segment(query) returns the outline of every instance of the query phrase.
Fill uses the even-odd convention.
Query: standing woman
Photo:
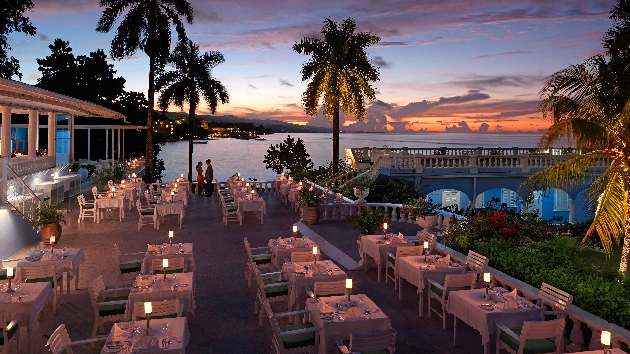
[[[201,161],[199,161],[196,167],[197,175],[197,185],[198,195],[201,196],[201,193],[204,186],[203,166]]]

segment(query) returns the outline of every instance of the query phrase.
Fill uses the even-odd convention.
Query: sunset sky
[[[307,58],[292,51],[291,45],[305,36],[318,36],[325,16],[339,22],[350,16],[356,20],[359,29],[381,37],[381,42],[367,50],[372,62],[380,67],[381,81],[373,85],[377,88],[377,101],[368,103],[368,117],[349,129],[380,131],[428,130],[435,131],[479,130],[483,132],[512,131],[536,131],[548,127],[551,122],[543,120],[538,110],[538,93],[545,77],[572,64],[577,64],[592,55],[602,52],[601,38],[611,24],[608,14],[615,1],[579,0],[575,1],[537,0],[401,0],[397,1],[359,0],[334,1],[326,0],[233,0],[227,1],[191,0],[196,21],[187,27],[188,36],[204,50],[220,50],[227,60],[212,72],[227,88],[231,96],[229,105],[219,107],[217,115],[233,114],[240,117],[270,119],[320,126],[329,124],[323,116],[308,117],[301,106],[301,96],[307,84],[301,81],[300,68]],[[75,55],[86,54],[99,48],[108,53],[113,33],[101,34],[94,30],[102,11],[97,0],[33,0],[34,9],[26,14],[37,28],[37,36],[31,37],[17,32],[8,36],[13,50],[9,53],[19,59],[24,82],[36,85],[39,74],[35,58],[43,58],[50,53],[48,46],[57,38],[69,41]],[[139,51],[135,56],[114,63],[114,69],[127,80],[126,89],[146,92],[148,85],[148,58]],[[347,117],[345,125],[356,122],[355,118]],[[204,106],[198,113],[207,112]]]

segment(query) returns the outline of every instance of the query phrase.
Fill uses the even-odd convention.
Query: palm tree
[[[302,100],[306,113],[310,115],[316,115],[319,105],[320,98],[323,94],[324,113],[333,124],[333,174],[338,173],[339,155],[339,124],[340,106],[345,114],[355,116],[360,120],[365,117],[364,99],[375,100],[375,92],[368,82],[376,82],[380,80],[379,68],[372,66],[365,50],[369,46],[380,41],[379,37],[372,35],[368,32],[354,33],[356,26],[355,20],[349,18],[338,24],[326,17],[321,32],[325,39],[306,37],[293,45],[293,50],[300,54],[311,55],[310,60],[304,64],[301,71],[303,82],[311,80],[302,96]]]
[[[208,105],[212,114],[215,114],[219,102],[225,104],[229,102],[229,96],[225,87],[217,80],[212,77],[211,70],[219,64],[224,62],[224,57],[220,52],[214,51],[207,52],[201,55],[198,46],[191,41],[179,42],[169,59],[168,63],[173,64],[176,70],[164,72],[158,78],[156,84],[161,93],[158,100],[160,108],[166,110],[170,102],[182,109],[185,102],[189,105],[188,123],[189,127],[189,167],[188,178],[192,181],[192,170],[193,140],[195,113],[202,97]]]
[[[521,186],[522,192],[529,193],[535,189],[547,189],[553,187],[569,188],[586,182],[593,181],[585,193],[585,200],[594,213],[594,219],[584,238],[598,234],[606,251],[610,254],[614,240],[618,245],[623,237],[622,254],[619,271],[626,274],[630,251],[630,180],[628,174],[630,166],[630,56],[627,49],[614,51],[615,41],[610,39],[622,27],[629,28],[621,25],[608,30],[604,45],[607,51],[605,56],[595,56],[578,65],[574,65],[553,74],[546,80],[540,93],[542,99],[541,106],[544,115],[552,119],[553,124],[542,136],[539,146],[548,147],[566,136],[575,141],[579,154],[573,158],[530,176]],[[620,21],[630,15],[630,1],[620,0],[611,13],[611,18]],[[593,173],[595,168],[602,165],[608,166],[600,177]]]
[[[184,26],[181,18],[184,17],[190,25],[193,21],[193,10],[189,2],[185,0],[100,0],[100,6],[105,8],[95,30],[104,33],[110,32],[119,17],[123,17],[111,44],[110,54],[112,58],[119,59],[132,55],[140,48],[149,58],[149,73],[147,131],[145,181],[152,182],[154,162],[153,139],[153,117],[154,111],[155,79],[156,71],[162,68],[169,55],[171,40],[171,26],[174,25],[179,41],[183,41],[186,37]]]

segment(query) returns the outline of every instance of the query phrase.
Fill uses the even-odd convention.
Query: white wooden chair
[[[335,336],[336,341],[339,352],[343,354],[349,354],[369,352],[381,352],[389,354],[393,354],[395,350],[396,333],[395,329],[391,328],[386,330],[361,333],[350,333],[350,339],[346,341],[337,336]]]
[[[466,265],[470,271],[476,272],[479,274],[483,273],[488,264],[488,258],[482,255],[471,250],[469,250],[466,260]]]
[[[401,257],[414,256],[419,256],[423,254],[424,249],[421,243],[421,246],[411,247],[398,247],[395,255],[388,251],[386,252],[387,258],[386,257],[385,279],[385,283],[387,283],[389,277],[394,283],[394,289],[397,290],[398,282],[398,277],[395,271],[395,264],[397,259]],[[392,268],[393,274],[390,274],[388,269]]]
[[[121,280],[133,280],[141,272],[142,268],[142,264],[145,252],[139,252],[129,253],[123,254],[116,243],[113,248],[116,256],[118,260],[118,272],[116,282],[116,286],[118,287]]]
[[[77,198],[80,209],[80,214],[78,220],[78,224],[86,218],[92,218],[94,222],[95,220],[96,222],[96,212],[95,205],[94,201],[89,201],[91,202],[86,201],[84,195],[80,194]]]
[[[107,197],[107,193],[105,192],[98,192],[98,190],[96,186],[95,185],[92,189],[93,197],[94,199],[98,199],[100,197]]]
[[[314,283],[314,289],[312,292],[307,284],[305,288],[306,293],[309,298],[324,297],[329,296],[344,295],[346,291],[346,287],[345,280],[341,280],[339,281],[323,281]]]
[[[179,299],[174,299],[172,300],[157,301],[151,302],[152,308],[151,319],[174,318],[182,316],[182,307]],[[133,312],[133,321],[145,320],[147,319],[146,315],[144,311],[144,302],[139,301],[134,303]]]
[[[136,204],[139,216],[138,225],[138,230],[140,230],[142,225],[148,225],[152,223],[155,230],[157,227],[157,218],[155,214],[155,208],[142,208],[139,198]]]
[[[72,346],[76,346],[88,344],[93,344],[99,342],[105,342],[107,339],[107,337],[103,337],[84,340],[78,341],[71,341],[71,340],[64,324],[62,324],[52,333],[47,341],[46,346],[52,354],[60,354],[64,352],[67,354],[73,354]]]
[[[417,233],[419,245],[422,246],[424,245],[424,242],[428,242],[429,246],[428,250],[428,254],[432,254],[431,253],[435,245],[436,239],[436,235],[432,233],[428,232],[424,230],[422,230]]]
[[[434,312],[443,319],[443,328],[446,329],[446,305],[451,291],[465,290],[474,288],[477,278],[475,273],[467,273],[465,274],[447,274],[444,284],[441,284],[432,279],[428,279],[430,284],[428,304],[428,317],[431,318],[431,312]],[[431,299],[435,299],[439,301],[441,305],[441,313],[434,309],[431,305]]]
[[[59,289],[59,295],[63,295],[63,283],[62,279],[63,273],[57,278],[55,265],[42,265],[38,266],[22,266],[21,269],[22,282],[27,283],[48,282],[52,285],[53,291],[53,314],[56,314],[57,304],[57,289]]]
[[[0,322],[2,330],[2,339],[3,341],[0,345],[0,353],[4,354],[13,353],[19,353],[19,343],[20,331],[18,322],[17,318],[7,323],[7,320],[5,312],[0,312]],[[15,344],[15,348],[10,348]]]
[[[222,198],[221,201],[223,220],[225,226],[230,221],[238,221],[242,226],[242,218],[240,213],[239,213],[237,204],[233,203],[226,202],[224,198]]]
[[[101,274],[90,284],[89,293],[93,308],[94,311],[95,321],[92,333],[92,338],[96,337],[98,330],[102,329],[106,321],[113,321],[115,322],[125,320],[129,293],[131,289],[129,288],[105,289],[104,282]]]
[[[537,305],[549,311],[545,311],[545,318],[549,315],[554,315],[559,318],[564,318],[568,311],[568,307],[572,304],[573,296],[566,292],[565,292],[546,283],[543,283],[541,289],[538,294],[537,301]]]
[[[292,252],[291,255],[291,262],[313,262],[315,258],[311,250],[306,252]],[[320,254],[319,252],[316,256],[318,261],[320,260]]]
[[[496,353],[499,354],[501,349],[504,349],[510,353],[515,354],[531,353],[532,354],[559,354],[564,353],[562,341],[565,323],[565,318],[549,321],[525,321],[522,328],[509,328],[500,322],[495,322],[497,326],[496,343]]]
[[[279,272],[267,273],[262,275],[256,267],[254,273],[258,286],[257,298],[255,304],[254,313],[259,315],[259,326],[262,326],[264,316],[266,311],[264,307],[265,302],[274,303],[280,302],[281,303],[285,303],[289,309],[289,289],[288,287],[289,283],[281,279],[283,273]],[[263,281],[263,277],[268,280],[267,281]],[[260,304],[260,312],[258,307]]]
[[[258,247],[252,248],[249,243],[247,237],[245,237],[244,242],[245,248],[248,256],[248,260],[245,271],[245,278],[248,283],[248,288],[251,288],[251,283],[253,275],[253,268],[264,269],[270,271],[273,264],[272,261],[272,255],[267,252],[263,252],[254,254],[252,251],[258,252],[262,250],[268,251],[268,247]]]
[[[308,321],[309,310],[305,310],[275,314],[273,313],[269,302],[267,300],[263,303],[264,309],[268,317],[273,331],[272,346],[276,354],[284,354],[305,353],[316,354],[316,344],[319,340],[319,332],[320,328],[315,326],[312,322]],[[279,318],[288,318],[292,319],[300,316],[303,318],[294,324],[282,326],[277,322]]]
[[[176,257],[174,258],[168,258],[168,263],[167,274],[180,273],[184,273],[185,267],[185,261],[183,257]],[[152,258],[152,274],[158,274],[163,273],[163,267],[162,258]]]

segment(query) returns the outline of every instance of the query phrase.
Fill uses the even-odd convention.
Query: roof
[[[42,112],[54,112],[77,115],[87,117],[98,117],[124,119],[126,120],[126,116],[113,110],[107,108],[93,103],[65,95],[56,93],[23,83],[8,79],[0,78],[0,106],[8,106],[12,107],[12,112],[17,113],[27,113],[28,110],[36,110]]]

